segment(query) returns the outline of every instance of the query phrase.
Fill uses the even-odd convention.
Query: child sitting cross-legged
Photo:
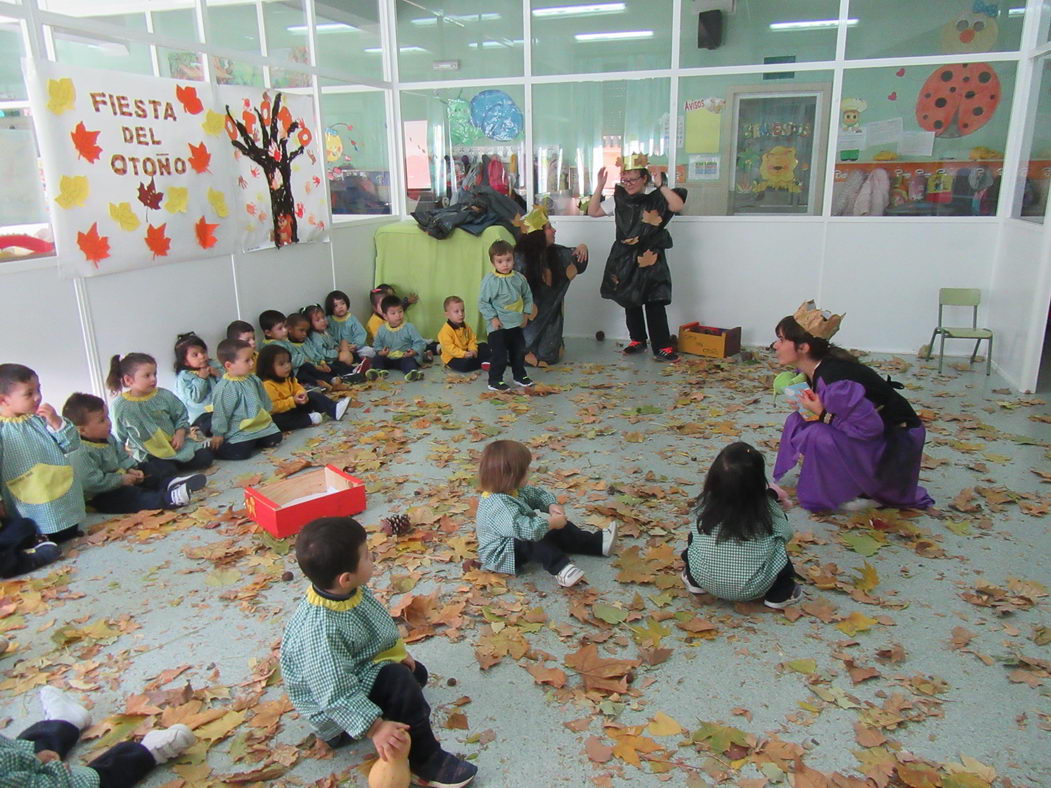
[[[389,284],[379,284],[370,291],[370,301],[372,308],[372,312],[365,326],[368,340],[373,341],[373,347],[376,347],[374,340],[380,327],[384,324],[386,317],[381,305],[384,298],[388,296],[394,296],[398,298],[405,312],[418,301],[418,297],[414,292],[403,298],[398,295],[394,286]]]
[[[336,402],[318,391],[307,392],[292,374],[291,354],[284,348],[274,343],[263,348],[257,362],[256,371],[271,401],[271,416],[275,424],[283,431],[298,429],[321,423],[322,414],[328,414],[335,420],[342,419],[351,401],[348,397]]]
[[[375,350],[368,345],[368,335],[363,325],[350,310],[350,301],[347,294],[340,290],[333,290],[325,297],[324,312],[327,316],[327,332],[336,342],[339,348],[341,360],[347,360],[343,354],[348,353],[353,360],[362,360],[374,356]],[[364,372],[368,367],[363,367],[360,371]],[[316,317],[311,316],[312,321],[316,321]]]
[[[67,399],[62,411],[64,417],[76,425],[81,438],[80,446],[70,457],[87,502],[96,512],[119,514],[184,506],[190,502],[190,493],[203,487],[207,481],[203,473],[172,477],[167,463],[136,462],[111,434],[111,424],[106,403],[101,398],[85,393],[74,393]]]
[[[565,512],[550,491],[527,485],[532,454],[524,444],[509,439],[491,442],[482,452],[479,469],[479,483],[482,493],[478,506],[476,524],[479,557],[484,569],[515,575],[531,561],[539,562],[561,587],[571,587],[583,578],[583,573],[565,554],[573,553],[596,556],[610,556],[617,534],[617,523],[613,523],[603,531],[585,531],[567,520]]]
[[[273,344],[285,347],[291,354],[293,370],[298,379],[308,385],[320,387],[327,390],[344,388],[339,377],[330,371],[324,371],[312,364],[305,351],[304,345],[308,324],[304,321],[301,338],[295,342],[290,338],[289,321],[293,316],[288,317],[276,310],[265,310],[260,314],[259,321],[264,333],[264,347]]]
[[[470,372],[489,368],[489,349],[486,343],[479,344],[475,332],[465,321],[465,305],[462,298],[454,295],[444,299],[443,306],[447,320],[438,333],[437,339],[440,346],[441,360],[448,368],[458,372]]]
[[[213,393],[213,435],[210,445],[219,459],[239,460],[248,459],[257,449],[272,448],[281,442],[282,434],[270,415],[271,402],[259,378],[253,374],[252,348],[247,342],[226,339],[217,346],[217,355],[226,372]]]
[[[281,675],[293,706],[331,748],[341,747],[355,739],[370,738],[380,758],[386,761],[402,749],[409,738],[408,758],[414,785],[459,788],[472,782],[478,767],[443,750],[432,731],[429,706],[422,692],[428,677],[427,669],[408,654],[393,619],[366,586],[375,571],[364,528],[350,517],[329,517],[310,521],[296,537],[295,553],[298,564],[312,585],[284,629],[280,655]]]
[[[374,368],[367,373],[371,380],[378,376],[385,376],[388,369],[400,369],[404,374],[406,381],[417,381],[423,379],[423,373],[419,368],[421,362],[429,360],[429,353],[426,348],[427,343],[411,323],[404,322],[404,308],[401,300],[396,296],[389,295],[383,298],[381,306],[386,322],[377,329],[375,340],[376,355],[374,359]]]
[[[338,348],[327,332],[317,333],[308,314],[309,309],[318,312],[322,321],[328,322],[320,307],[315,305],[298,312],[289,314],[285,320],[288,331],[288,340],[295,350],[301,351],[311,365],[323,375],[323,380],[332,383],[337,390],[343,381],[352,382],[364,382],[364,375],[357,375],[352,365],[338,359]]]

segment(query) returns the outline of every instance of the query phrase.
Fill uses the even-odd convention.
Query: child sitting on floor
[[[326,390],[343,388],[337,377],[330,372],[324,372],[312,365],[303,349],[302,340],[296,344],[290,340],[286,315],[276,310],[266,310],[260,314],[259,321],[264,334],[264,346],[274,344],[284,347],[289,351],[292,360],[293,372],[300,380],[308,385],[321,387]]]
[[[396,296],[385,296],[380,305],[387,321],[377,330],[375,343],[376,355],[374,361],[376,367],[368,372],[371,377],[374,372],[381,374],[392,368],[399,369],[404,373],[406,381],[415,381],[423,379],[423,372],[419,369],[421,361],[429,360],[426,342],[411,323],[404,322],[404,310],[401,300]]]
[[[213,393],[213,436],[210,445],[219,459],[240,460],[248,459],[257,449],[271,448],[281,443],[282,434],[269,413],[272,404],[259,378],[253,374],[252,348],[248,343],[237,340],[224,340],[217,346],[217,355],[226,371]]]
[[[10,516],[20,515],[34,521],[41,532],[54,542],[64,541],[80,534],[78,526],[85,516],[83,495],[68,456],[79,446],[80,440],[75,426],[60,416],[50,404],[42,402],[39,378],[33,370],[20,364],[0,364],[0,494]]]
[[[280,655],[281,674],[290,700],[300,715],[310,723],[319,737],[334,748],[368,736],[384,761],[404,746],[407,733],[410,743],[408,760],[415,784],[459,788],[470,783],[478,767],[443,750],[433,734],[429,707],[422,691],[429,675],[425,667],[410,656],[392,618],[366,586],[375,571],[364,528],[348,517],[327,517],[309,522],[296,537],[295,553],[298,564],[312,585],[284,629]]]
[[[323,379],[337,388],[344,381],[354,377],[354,367],[338,360],[338,351],[329,337],[329,344],[322,341],[310,341],[313,330],[310,319],[302,312],[288,314],[286,321],[289,343],[306,357],[308,363],[323,375]],[[332,358],[327,358],[330,349],[335,351]],[[320,312],[320,307],[313,307]]]
[[[201,470],[210,466],[214,458],[209,448],[188,436],[190,425],[186,408],[172,392],[157,386],[156,363],[152,356],[142,353],[131,353],[121,357],[116,355],[112,357],[106,384],[115,397],[110,408],[118,445],[129,448],[136,462],[150,461],[155,476],[172,478],[180,471]]]
[[[381,304],[384,298],[388,296],[397,296],[405,312],[413,305],[419,301],[416,293],[411,293],[405,298],[398,297],[395,288],[389,284],[378,284],[370,293],[370,300],[372,308],[372,313],[366,325],[367,337],[374,347],[376,334],[379,329],[385,322],[385,316]]]
[[[292,374],[291,355],[285,348],[271,344],[262,349],[255,369],[271,401],[271,418],[282,432],[320,424],[322,415],[326,413],[336,420],[340,420],[350,405],[349,397],[336,402],[317,391],[307,392]]]
[[[348,352],[358,361],[375,356],[375,350],[368,345],[368,334],[358,319],[350,311],[349,298],[345,292],[340,290],[333,290],[325,298],[324,311],[328,317],[327,333],[336,341],[341,353]],[[358,370],[364,372],[368,367]]]
[[[2,501],[0,501],[0,578],[16,577],[52,563],[61,557],[61,551],[56,543],[46,540],[33,520],[19,516],[15,513],[8,514]],[[0,655],[7,649],[0,637]]]
[[[210,435],[211,415],[211,398],[213,389],[223,373],[222,368],[209,358],[206,344],[194,332],[178,335],[174,350],[175,359],[176,385],[175,392],[186,407],[191,426],[196,427],[206,435]]]
[[[483,449],[479,469],[479,485],[482,492],[477,511],[476,525],[479,557],[484,569],[515,575],[531,561],[538,561],[561,587],[571,587],[583,578],[583,572],[567,558],[566,552],[597,556],[610,556],[617,534],[617,523],[613,523],[603,531],[585,531],[567,520],[564,510],[549,491],[527,485],[532,454],[524,444],[511,440],[497,440]]]
[[[170,477],[168,464],[149,462],[137,463],[113,437],[106,403],[101,398],[85,393],[73,393],[63,406],[63,416],[77,426],[81,439],[81,445],[70,457],[87,502],[96,512],[119,514],[184,506],[190,502],[190,492],[203,488],[207,478],[202,474]]]
[[[462,298],[454,295],[446,298],[443,305],[447,321],[439,330],[437,338],[441,351],[441,360],[449,368],[459,372],[468,372],[489,368],[489,346],[483,342],[480,346],[474,331],[465,321],[465,305]]]
[[[681,575],[687,590],[694,594],[708,593],[720,598],[733,601],[747,601],[762,598],[767,608],[782,609],[797,602],[802,596],[802,589],[795,581],[794,568],[785,548],[794,535],[782,507],[789,505],[787,496],[777,487],[767,483],[763,456],[748,443],[738,442],[725,447],[716,458],[708,472],[703,490],[696,500],[696,521],[689,534],[688,545],[682,556],[686,567]]]
[[[227,326],[226,339],[237,339],[248,343],[253,348],[253,363],[257,362],[259,354],[256,341],[256,333],[254,328],[250,323],[240,320],[234,320]]]

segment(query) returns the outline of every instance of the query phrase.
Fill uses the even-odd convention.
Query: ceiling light
[[[447,22],[458,24],[473,22],[482,22],[499,20],[502,16],[498,13],[480,13],[482,14],[459,15],[450,15],[434,16],[411,19],[411,24],[419,26],[434,26],[441,20]]]
[[[427,50],[417,46],[403,46],[398,50],[402,53],[418,53],[427,52]],[[366,48],[363,52],[371,54],[380,54],[383,50],[379,46],[374,48]]]
[[[837,28],[840,20],[834,19],[828,20],[807,20],[771,23],[769,29],[776,31],[807,30]],[[846,19],[847,26],[853,26],[858,24],[858,19]]]
[[[317,34],[328,33],[351,32],[360,32],[359,28],[347,24],[334,22],[330,23],[321,23],[315,25],[315,30]],[[294,25],[286,28],[290,33],[305,34],[309,31],[307,25]]]
[[[515,46],[519,46],[523,44],[523,39],[508,40],[498,41],[493,40],[481,42],[472,42],[468,43],[468,47],[477,49],[480,48],[485,49],[508,48]]]
[[[552,17],[559,18],[590,15],[599,15],[623,13],[627,7],[624,2],[612,2],[583,5],[537,8],[532,10],[532,15],[539,18]]]
[[[1017,8],[1012,8],[1008,9],[1008,17],[1017,17],[1024,16],[1025,12],[1025,7],[1019,7]]]
[[[646,39],[651,38],[655,35],[653,30],[642,30],[638,31],[625,31],[598,33],[585,33],[577,34],[573,37],[578,41],[583,42],[609,41],[618,40]]]

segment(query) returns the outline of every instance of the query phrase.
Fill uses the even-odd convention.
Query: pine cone
[[[392,535],[402,535],[408,532],[411,528],[411,522],[406,514],[397,514],[385,518],[381,518],[381,529],[385,534]]]

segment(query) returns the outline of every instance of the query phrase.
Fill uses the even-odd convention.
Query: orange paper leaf
[[[77,232],[77,244],[85,255],[86,259],[94,264],[96,269],[100,261],[110,256],[110,245],[107,236],[100,236],[97,227],[97,223],[93,223],[87,233]]]
[[[197,95],[196,88],[192,86],[184,86],[178,85],[176,88],[176,96],[182,105],[184,110],[191,115],[196,115],[203,111],[203,104]]]
[[[205,143],[203,142],[198,145],[188,144],[191,154],[188,159],[189,163],[196,173],[201,173],[207,172],[211,159],[211,155],[208,151]]]
[[[649,267],[654,265],[659,259],[657,253],[652,250],[648,250],[638,257],[637,260],[639,267]]]
[[[195,224],[197,240],[200,246],[205,249],[211,248],[217,243],[217,239],[214,234],[215,229],[220,225],[207,223],[203,214]]]
[[[78,154],[90,163],[97,161],[102,151],[101,147],[97,145],[97,141],[100,131],[88,131],[82,122],[78,122],[74,130],[70,135]]]
[[[160,256],[166,256],[170,248],[171,239],[165,235],[166,227],[166,223],[156,227],[149,224],[145,237],[145,241],[148,248],[153,252],[155,257]]]

